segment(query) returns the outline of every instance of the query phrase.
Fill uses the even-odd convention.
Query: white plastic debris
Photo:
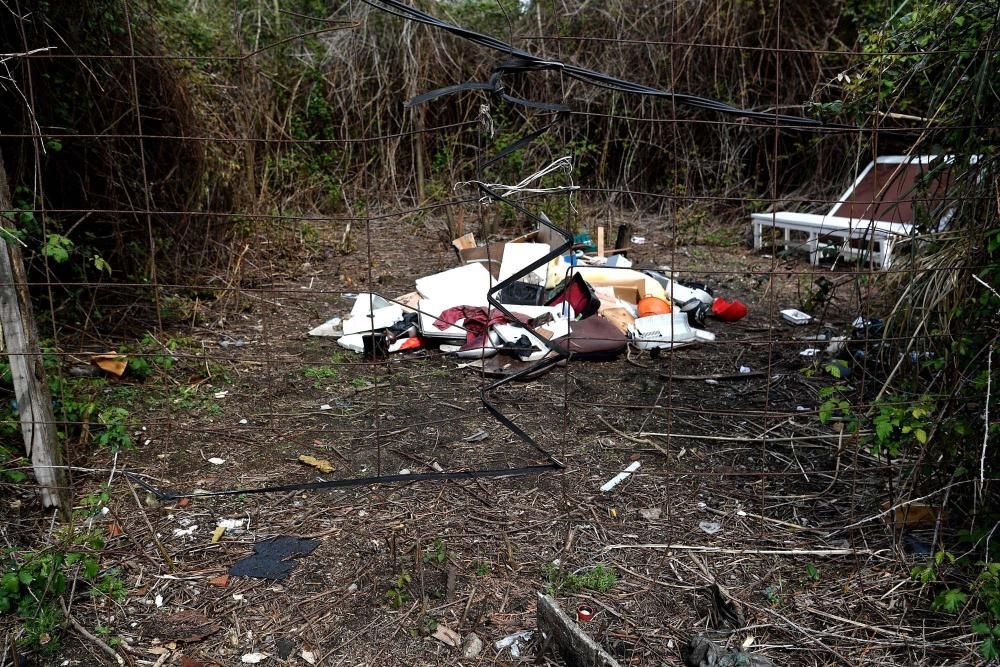
[[[245,418],[243,418],[239,420],[239,424],[244,425],[248,424],[248,420]]]
[[[388,328],[397,322],[403,319],[403,311],[400,305],[391,302],[377,295],[366,293],[359,293],[356,299],[349,318],[343,321],[341,325],[342,332],[346,336]]]
[[[190,536],[197,530],[198,526],[197,524],[193,524],[187,528],[174,529],[173,532],[174,537],[185,537]]]
[[[362,353],[364,349],[362,334],[353,334],[351,335],[344,335],[337,340],[338,345],[350,351],[357,353]]]
[[[241,519],[221,519],[217,521],[217,526],[224,528],[228,531],[235,531],[243,529],[248,519],[243,518]]]
[[[307,332],[309,336],[322,336],[339,337],[343,335],[342,320],[340,317],[335,317]]]
[[[796,309],[785,309],[780,311],[781,317],[786,321],[794,325],[803,325],[809,323],[812,319],[812,317],[806,313]]]
[[[812,358],[818,356],[821,352],[821,350],[814,348],[808,348],[798,353],[803,357],[808,358]]]
[[[624,256],[620,254],[615,254],[607,258],[606,266],[620,268],[628,268],[632,266],[632,262]]]
[[[701,521],[698,525],[701,530],[707,534],[711,535],[719,532],[722,528],[720,523],[716,522],[705,521]]]
[[[740,374],[749,374],[753,371],[752,370],[749,366],[741,366],[739,369]]]
[[[214,465],[222,465],[226,463],[226,460],[218,457],[213,457],[208,459],[208,462]]]
[[[642,245],[646,243],[645,237],[641,236],[631,236],[631,243],[634,245]]]
[[[268,654],[257,652],[246,654],[241,657],[242,663],[247,664],[257,664],[262,662],[266,660],[269,656]]]
[[[631,328],[634,334],[633,343],[638,349],[645,350],[659,348],[670,348],[693,343],[696,339],[696,335],[690,326],[687,315],[682,312],[674,312],[667,314],[650,316],[637,318]]]
[[[156,595],[154,601],[156,607],[162,607],[164,604],[164,600],[162,595]]]
[[[639,469],[641,465],[639,461],[634,461],[623,471],[607,482],[600,488],[601,493],[605,493],[610,491],[623,481],[628,478],[631,474]]]
[[[399,471],[400,476],[401,475],[409,475],[411,474],[411,470],[407,468],[404,468]]]
[[[495,644],[496,649],[501,651],[509,648],[511,656],[516,658],[521,656],[520,647],[520,643],[529,641],[533,635],[533,631],[521,631],[507,636],[497,641]]]
[[[332,410],[333,409],[331,405],[329,404],[321,404],[323,405],[319,406],[319,410],[324,411]]]

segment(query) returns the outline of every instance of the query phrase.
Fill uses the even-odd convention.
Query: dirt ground
[[[794,328],[781,322],[778,309],[799,306],[816,276],[800,257],[774,258],[746,249],[741,228],[724,232],[715,246],[675,246],[664,220],[640,218],[630,221],[648,243],[634,248],[631,259],[646,266],[668,265],[749,306],[749,317],[737,323],[708,322],[718,342],[652,357],[634,352],[613,362],[572,362],[533,381],[507,385],[495,394],[500,408],[565,466],[558,471],[505,478],[365,486],[340,490],[196,498],[186,503],[156,503],[122,475],[126,470],[171,491],[214,490],[386,474],[545,464],[542,453],[520,441],[482,409],[480,390],[488,380],[436,351],[417,351],[374,365],[340,349],[333,339],[306,337],[308,329],[351,308],[341,291],[363,292],[367,283],[389,297],[412,291],[414,278],[457,265],[436,223],[383,219],[358,232],[356,252],[339,253],[340,230],[317,234],[305,265],[261,267],[279,277],[192,326],[175,325],[156,338],[179,341],[176,364],[143,383],[124,382],[108,386],[108,398],[129,406],[139,447],[112,456],[107,450],[76,451],[73,464],[101,471],[73,475],[82,496],[110,479],[109,513],[97,515],[97,526],[108,535],[102,569],[117,570],[128,591],[122,602],[79,596],[72,613],[85,627],[105,626],[125,642],[119,650],[134,665],[239,665],[253,652],[267,655],[260,664],[375,665],[504,664],[535,661],[539,634],[521,643],[519,659],[494,644],[512,633],[536,628],[536,594],[549,590],[571,615],[584,603],[596,612],[583,628],[624,665],[681,665],[685,642],[699,632],[782,665],[904,665],[975,664],[975,643],[950,617],[935,612],[909,572],[916,562],[878,515],[890,495],[890,470],[855,438],[818,421],[819,391],[836,380],[801,357],[802,337],[828,327],[841,332],[879,296],[844,285],[818,324]],[[260,541],[283,535],[318,539],[316,551],[298,558],[287,580],[223,576]],[[114,664],[92,642],[69,630],[53,665]],[[472,659],[433,635],[440,626],[482,639],[483,649]],[[169,617],[189,609],[204,615],[214,631],[194,641],[191,621]],[[642,462],[639,471],[608,494],[597,489],[632,461]],[[329,460],[336,470],[322,475],[297,460],[302,453]],[[244,521],[213,544],[212,534],[221,519]],[[817,273],[840,279],[849,274],[826,267]],[[725,631],[728,609],[743,618]],[[716,584],[724,604],[714,605],[711,584]],[[27,508],[16,520],[28,525],[34,518]],[[550,648],[542,660],[562,664]],[[874,382],[860,371],[851,383]]]

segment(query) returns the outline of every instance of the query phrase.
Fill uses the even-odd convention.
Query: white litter
[[[243,529],[246,523],[247,519],[219,519],[216,526],[225,528],[228,531],[235,531]]]
[[[810,358],[818,356],[821,352],[821,350],[814,348],[808,348],[800,352],[800,356]]]
[[[646,243],[645,237],[641,236],[631,236],[631,243],[634,245],[642,245]]]
[[[256,652],[243,655],[241,661],[246,664],[257,664],[262,662],[267,659],[270,655],[264,653]]]
[[[218,399],[222,399],[225,398],[228,394],[228,390],[224,391],[221,391],[214,393],[214,398]]]
[[[812,317],[806,313],[796,309],[785,309],[780,311],[781,317],[786,321],[794,325],[803,325],[809,323],[812,319]]]
[[[363,343],[363,338],[361,334],[353,334],[351,335],[345,335],[339,338],[337,342],[339,346],[356,353],[362,353],[364,348]]]
[[[221,465],[225,464],[226,460],[218,457],[214,457],[207,459],[208,462],[214,465]]]
[[[628,268],[632,266],[632,262],[624,256],[620,254],[615,254],[606,259],[606,266],[620,268]]]
[[[323,411],[332,410],[332,406],[329,404],[321,404],[323,405],[319,406],[319,410]]]
[[[174,529],[173,532],[174,537],[185,537],[190,536],[197,530],[198,526],[197,524],[193,524],[187,528],[180,529]]]
[[[530,265],[535,263],[550,252],[550,245],[543,243],[507,243],[504,247],[503,257],[499,271],[499,280],[504,281]],[[543,285],[547,282],[548,264],[536,268],[530,273],[519,280],[533,284]]]
[[[416,288],[422,298],[439,303],[444,309],[458,305],[487,306],[486,294],[493,285],[493,279],[486,267],[480,264],[469,264],[439,273],[416,279]],[[421,303],[420,310],[424,309]]]
[[[633,335],[633,343],[638,349],[645,350],[660,348],[671,348],[692,343],[696,340],[696,334],[689,324],[687,316],[684,312],[673,312],[669,314],[657,315],[637,318],[631,328]]]
[[[310,665],[315,665],[317,660],[316,655],[313,651],[302,650],[300,655],[304,661]]]
[[[751,368],[747,366],[741,366],[739,370],[740,374],[748,374],[752,372]]]
[[[520,657],[520,643],[529,641],[533,635],[533,631],[521,631],[507,636],[497,641],[495,644],[496,649],[501,651],[509,648],[512,657]]]
[[[701,530],[707,534],[711,535],[717,533],[721,530],[721,525],[717,522],[701,521],[698,525]]]
[[[639,461],[634,461],[620,473],[600,487],[600,492],[605,493],[610,491],[623,481],[628,478],[631,474],[639,469],[641,465]]]
[[[156,607],[162,607],[164,604],[164,600],[162,596],[163,595],[156,595],[154,601]]]
[[[335,317],[307,332],[309,336],[324,336],[339,337],[343,335],[342,324],[342,319],[339,317]]]

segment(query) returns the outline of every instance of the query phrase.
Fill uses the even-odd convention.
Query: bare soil
[[[843,269],[813,269],[800,257],[768,257],[745,248],[742,231],[722,228],[719,246],[676,246],[663,219],[630,220],[647,241],[629,254],[639,265],[668,265],[749,306],[749,317],[737,323],[709,322],[718,342],[652,357],[634,352],[613,362],[574,362],[530,382],[507,385],[496,393],[498,406],[565,466],[551,473],[494,479],[365,486],[343,490],[224,496],[156,504],[121,474],[142,473],[151,484],[178,491],[211,490],[316,481],[318,473],[297,460],[302,453],[329,460],[336,470],[323,479],[398,473],[544,464],[542,453],[521,441],[483,411],[479,391],[489,381],[434,350],[396,355],[387,363],[371,364],[306,331],[352,305],[342,293],[372,290],[392,297],[412,290],[414,279],[457,264],[435,221],[382,219],[357,232],[357,251],[339,254],[340,230],[320,231],[305,265],[261,267],[278,277],[195,324],[170,326],[157,339],[181,341],[176,365],[145,382],[110,385],[109,398],[129,405],[139,446],[113,457],[107,450],[76,450],[73,464],[102,471],[74,474],[81,496],[111,478],[110,512],[95,519],[108,538],[103,567],[118,570],[129,592],[121,603],[79,595],[72,612],[85,627],[106,626],[129,647],[121,651],[133,665],[239,665],[244,654],[266,653],[265,664],[305,665],[304,650],[321,665],[506,664],[536,660],[537,633],[516,659],[493,644],[509,634],[535,628],[535,595],[550,589],[570,615],[585,602],[597,611],[584,628],[624,665],[682,665],[681,649],[692,634],[711,633],[721,644],[769,657],[777,665],[974,664],[975,644],[948,616],[935,613],[909,573],[915,562],[879,515],[897,469],[870,455],[861,439],[818,421],[819,390],[837,380],[798,354],[810,344],[799,339],[827,327],[843,332],[858,313],[877,310],[878,295],[851,283],[840,288],[817,324],[794,328],[780,321],[778,309],[800,306],[815,277],[844,278]],[[222,586],[210,583],[270,536],[316,537],[321,544],[281,582],[233,576]],[[218,625],[218,631],[191,643],[161,636],[168,615],[196,609]],[[93,643],[68,630],[60,655],[39,664],[104,664],[110,661]],[[563,574],[584,575],[599,564],[617,573],[608,590],[559,588]],[[431,636],[435,623],[481,638],[485,646],[475,659]],[[744,626],[724,633],[708,587],[714,582],[743,617]],[[609,494],[597,489],[635,459],[642,468]],[[245,519],[248,525],[210,541],[220,519]],[[851,384],[864,396],[875,382],[858,368]],[[27,507],[14,521],[27,526],[36,518]],[[487,439],[463,440],[482,429]],[[549,650],[543,660],[561,664]]]

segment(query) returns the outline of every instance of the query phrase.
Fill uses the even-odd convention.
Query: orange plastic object
[[[638,313],[640,317],[645,317],[655,315],[667,314],[671,312],[671,308],[670,304],[663,300],[656,297],[644,297],[638,301]]]

